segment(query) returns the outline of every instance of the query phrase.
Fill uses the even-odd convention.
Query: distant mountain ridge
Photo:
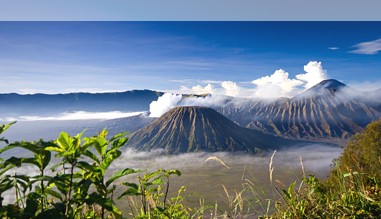
[[[322,142],[339,142],[361,131],[370,122],[381,119],[381,89],[369,92],[361,92],[349,87],[343,83],[333,79],[329,79],[321,82],[302,93],[291,98],[280,98],[273,100],[267,100],[227,97],[216,103],[209,104],[212,108],[243,128],[249,128],[263,133],[295,140],[304,140]],[[148,111],[150,103],[157,100],[164,93],[148,90],[135,90],[117,93],[80,93],[58,94],[51,95],[45,94],[22,95],[16,94],[0,94],[0,119],[20,115],[50,115],[55,116],[62,112],[85,111],[94,112],[121,111],[125,112]],[[114,133],[124,131],[133,132],[151,123],[155,119],[145,116],[134,117],[117,119],[98,123],[92,130],[98,130],[107,127]],[[207,102],[212,95],[183,95],[183,99],[192,98],[204,98]]]
[[[131,135],[126,146],[146,151],[157,149],[163,149],[169,154],[202,151],[216,152],[217,151],[242,151],[251,153],[255,153],[259,150],[264,149],[276,148],[281,146],[288,145],[294,142],[270,135],[264,134],[258,131],[242,128],[219,113],[211,108],[194,106],[190,107],[175,107],[147,126],[139,130]]]
[[[7,115],[13,115],[17,114],[21,115],[40,114],[55,114],[64,112],[79,111],[99,112],[106,111],[147,111],[149,108],[149,104],[163,94],[162,92],[147,90],[132,90],[132,91],[105,93],[79,93],[57,94],[32,94],[22,95],[14,93],[6,94],[0,94],[0,117]]]
[[[323,81],[304,92],[292,98],[281,98],[271,102],[261,101],[248,101],[238,106],[234,104],[229,104],[224,107],[220,107],[216,110],[243,127],[250,128],[274,135],[281,136],[293,139],[303,139],[319,141],[332,141],[332,139],[344,139],[362,130],[368,123],[381,118],[380,105],[381,107],[381,100],[376,100],[372,101],[360,92],[351,88],[336,80],[332,79]]]

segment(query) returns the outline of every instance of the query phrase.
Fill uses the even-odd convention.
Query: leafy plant
[[[118,197],[119,199],[126,196],[131,197],[139,197],[140,201],[140,208],[136,208],[139,212],[135,212],[131,208],[134,218],[191,218],[201,218],[202,214],[202,211],[197,211],[191,215],[192,209],[188,208],[182,203],[183,199],[182,194],[185,190],[185,186],[179,189],[176,197],[168,198],[168,194],[170,185],[170,176],[175,175],[180,176],[181,172],[177,170],[169,170],[159,169],[159,170],[145,174],[138,177],[138,183],[124,182],[123,185],[127,186],[127,189]]]
[[[83,154],[89,158],[94,162],[91,166],[87,161],[79,161],[78,166],[84,171],[83,175],[85,179],[89,179],[95,186],[97,193],[92,194],[91,200],[100,200],[97,202],[86,204],[97,204],[101,206],[101,217],[104,218],[105,214],[105,209],[112,212],[116,216],[121,217],[121,212],[116,207],[113,201],[113,195],[117,185],[113,185],[113,182],[124,176],[135,173],[140,172],[140,170],[129,168],[122,169],[114,173],[110,178],[106,180],[106,172],[109,167],[122,153],[119,149],[125,145],[128,139],[124,137],[127,133],[120,133],[114,136],[109,140],[106,139],[108,131],[104,129],[97,136],[86,139],[86,144],[94,146],[96,153],[94,153],[90,150],[86,150]]]

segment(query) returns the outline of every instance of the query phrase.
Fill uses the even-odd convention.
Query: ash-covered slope
[[[370,122],[381,118],[380,111],[376,109],[381,102],[370,102],[368,98],[364,98],[364,94],[356,90],[350,88],[344,84],[336,80],[330,79],[321,82],[303,93],[292,98],[284,98],[278,99],[272,102],[258,101],[249,101],[239,106],[233,104],[218,109],[218,111],[232,120],[244,127],[255,129],[263,132],[294,139],[304,139],[322,141],[331,141],[333,138],[338,139],[344,139],[360,131]]]
[[[284,139],[261,133],[257,131],[243,128],[239,126],[214,110],[210,108],[202,107],[176,107],[169,111],[149,125],[132,134],[129,139],[127,146],[142,150],[164,149],[168,153],[179,153],[201,151],[242,151],[254,153],[260,148],[273,148],[293,143]]]

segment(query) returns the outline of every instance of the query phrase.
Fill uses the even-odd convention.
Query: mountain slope
[[[140,150],[164,149],[168,153],[179,153],[201,151],[242,151],[254,153],[260,148],[274,148],[282,145],[291,144],[291,142],[287,140],[269,135],[264,134],[257,131],[243,128],[226,118],[211,108],[201,107],[175,107],[149,125],[132,134],[129,139],[127,146],[136,148]]]
[[[244,127],[255,129],[263,132],[294,139],[304,139],[320,141],[330,141],[333,139],[344,139],[360,131],[370,122],[381,118],[381,115],[377,108],[370,104],[363,98],[360,92],[350,88],[338,81],[332,79],[323,81],[303,93],[292,98],[282,98],[271,102],[259,101],[249,101],[239,106],[232,104],[216,109],[222,114]]]
[[[140,129],[153,122],[156,118],[150,117],[144,114],[143,114],[138,115],[129,117],[106,120],[99,123],[95,126],[94,127],[99,131],[104,128],[108,129],[110,135],[114,135],[121,132],[127,132],[131,133],[136,131]]]

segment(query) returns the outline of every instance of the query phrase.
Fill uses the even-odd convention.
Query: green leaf
[[[169,170],[168,172],[167,170],[165,175],[167,176],[175,174],[175,175],[180,176],[181,176],[181,172],[178,170]]]
[[[71,149],[72,149],[72,145],[73,145],[72,139],[69,135],[69,134],[65,132],[61,132],[57,140],[58,145],[60,149],[60,151],[67,151]]]
[[[108,130],[107,129],[103,129],[102,131],[98,133],[98,137],[101,138],[105,139],[106,138],[108,134]]]
[[[61,201],[63,201],[63,196],[58,192],[49,187],[48,187],[46,188],[45,188],[44,192],[46,192],[44,193],[52,196],[52,197],[56,198]]]
[[[163,178],[162,180],[162,176],[160,176],[156,178],[152,181],[152,184],[156,185],[160,185],[164,183]]]
[[[135,183],[125,182],[123,182],[122,185],[123,185],[134,188],[138,190],[139,189],[139,185]]]
[[[12,188],[13,188],[13,186],[12,182],[8,179],[5,179],[7,180],[1,182],[0,185],[0,194]]]
[[[15,121],[13,122],[12,122],[6,125],[1,125],[0,128],[0,134],[1,134],[5,131],[12,125],[16,123],[16,121]],[[9,143],[7,139],[3,138],[0,138],[0,141],[2,141],[6,143],[7,144]]]
[[[104,159],[101,163],[101,165],[100,165],[103,170],[106,170],[113,161],[121,155],[121,151],[116,151],[113,153],[108,154],[108,156],[104,158]]]
[[[22,163],[22,158],[18,158],[13,156],[11,157],[4,162],[6,165],[11,164],[15,166],[20,167]]]
[[[0,134],[1,134],[6,130],[12,125],[16,123],[16,121],[14,121],[10,123],[5,125],[1,125],[0,128]]]
[[[127,175],[136,173],[141,172],[143,171],[134,169],[129,168],[125,168],[127,169],[121,170],[117,172],[112,176],[111,177],[106,183],[106,187],[107,187],[116,180],[122,177]]]
[[[110,142],[112,142],[119,138],[120,138],[127,135],[129,133],[127,132],[122,132],[120,133],[119,133],[113,136],[110,140]]]
[[[49,165],[49,164],[51,160],[51,153],[49,152],[45,154],[46,155],[42,157],[43,170],[44,169]]]
[[[144,179],[147,181],[151,179],[159,174],[166,171],[162,170],[164,169],[160,169],[154,172],[149,173],[144,175]]]
[[[95,171],[96,167],[95,168],[92,164],[91,166],[88,162],[83,161],[79,161],[77,164],[77,166],[81,169],[92,172],[93,171]]]
[[[120,199],[125,196],[138,196],[143,194],[137,189],[135,188],[130,188],[128,189],[119,196],[118,195],[118,199]]]
[[[39,168],[40,170],[42,167],[42,163],[40,163],[38,159],[34,158],[21,158],[21,162],[27,164],[32,164]]]
[[[18,147],[20,147],[30,151],[34,153],[38,151],[37,150],[36,147],[35,147],[30,144],[26,142],[16,142],[14,143],[13,143],[5,147],[0,150],[0,153],[2,153],[8,150]]]
[[[112,145],[111,150],[114,149],[118,149],[125,145],[126,144],[128,139],[126,138],[118,138],[120,139],[115,139],[117,140],[113,141]]]
[[[50,182],[54,182],[56,179],[54,177],[46,175],[44,176],[39,176],[41,175],[32,177],[30,177],[34,179],[32,180],[31,181],[32,185],[34,182],[41,181]]]
[[[0,175],[2,175],[8,171],[9,170],[15,167],[15,165],[8,163],[9,164],[2,163],[1,166],[2,164],[1,168],[2,170],[0,171]]]
[[[59,153],[61,153],[65,151],[65,149],[55,146],[51,146],[53,147],[46,147],[45,150],[50,151],[55,151]]]
[[[94,161],[98,164],[100,164],[100,162],[97,156],[89,150],[85,150],[87,151],[84,151],[83,155],[87,157],[88,157]]]

